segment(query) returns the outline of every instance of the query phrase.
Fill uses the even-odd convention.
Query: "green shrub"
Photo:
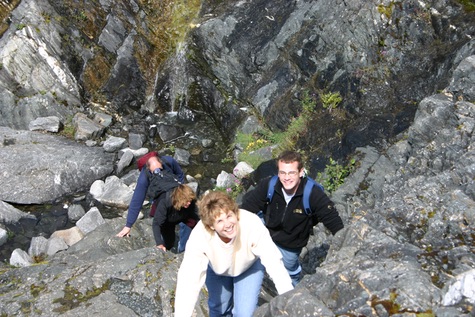
[[[339,164],[334,159],[330,158],[329,164],[327,164],[323,173],[318,173],[317,179],[325,188],[330,193],[336,190],[340,186],[344,183],[345,178],[349,176],[351,172],[355,169],[356,163],[356,159],[351,159],[347,166],[343,166]]]
[[[459,0],[458,2],[462,4],[464,8],[467,12],[474,12],[475,10],[475,1],[471,0]]]
[[[323,93],[320,98],[323,104],[323,108],[328,110],[330,111],[338,107],[342,100],[342,98],[339,92],[333,93],[329,92],[331,93]]]

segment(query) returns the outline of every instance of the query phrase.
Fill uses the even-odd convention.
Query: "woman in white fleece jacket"
[[[201,220],[194,228],[187,243],[184,259],[179,269],[175,301],[175,317],[191,317],[202,286],[206,283],[209,297],[208,301],[210,317],[221,316],[250,317],[256,308],[265,270],[273,280],[279,295],[293,289],[291,281],[282,261],[282,255],[273,242],[267,229],[258,216],[245,210],[240,210],[232,198],[223,192],[215,191],[204,196],[198,205]]]

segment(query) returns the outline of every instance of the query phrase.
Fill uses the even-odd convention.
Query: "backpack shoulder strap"
[[[323,185],[322,185],[311,178],[310,177],[306,177],[307,181],[304,188],[303,199],[303,201],[304,209],[307,215],[311,214],[310,201],[310,197],[313,187],[315,186],[319,187],[323,192],[325,190],[324,189]],[[278,175],[274,175],[269,181],[268,189],[267,194],[267,202],[270,203],[273,197],[274,192],[274,188],[278,179]]]
[[[268,189],[267,194],[267,202],[270,203],[272,199],[274,192],[274,188],[278,179],[278,176],[276,175],[274,175],[269,181]]]
[[[323,192],[325,190],[324,189],[323,185],[322,185],[311,178],[306,176],[307,180],[304,190],[303,197],[303,201],[304,209],[307,215],[311,214],[310,201],[310,197],[313,187],[315,186],[319,187]]]

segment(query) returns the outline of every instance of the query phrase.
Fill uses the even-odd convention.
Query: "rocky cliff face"
[[[266,297],[256,316],[388,316],[470,316],[474,303],[474,201],[472,139],[474,125],[474,59],[475,49],[472,1],[363,1],[212,1],[192,2],[185,29],[168,28],[182,11],[144,1],[21,1],[1,2],[6,18],[0,43],[0,126],[4,126],[1,153],[3,184],[30,178],[27,157],[15,154],[27,152],[21,142],[28,140],[40,186],[33,192],[20,193],[15,183],[0,190],[2,200],[25,199],[22,203],[37,203],[72,193],[115,171],[115,156],[93,146],[105,143],[105,135],[91,136],[91,149],[80,143],[25,131],[37,117],[57,116],[66,126],[79,111],[84,120],[105,112],[112,118],[106,134],[118,136],[138,131],[153,146],[163,144],[189,149],[191,165],[219,165],[225,146],[250,112],[275,129],[283,128],[299,113],[302,91],[308,91],[317,99],[324,92],[340,92],[344,101],[333,114],[321,108],[299,146],[309,154],[311,163],[324,156],[342,157],[355,152],[359,167],[333,197],[347,227],[333,238],[319,225],[303,254],[306,276],[295,290],[277,298]],[[113,219],[91,232],[75,245],[39,264],[25,268],[0,268],[1,314],[25,316],[89,315],[169,316],[173,310],[173,291],[181,255],[163,254],[152,248],[149,219],[137,222],[131,239],[118,239],[114,235],[123,225],[123,219]],[[197,307],[197,316],[207,316],[204,291]],[[2,203],[1,210],[10,210],[10,220],[25,216]],[[65,160],[59,166],[51,162]]]
[[[160,121],[160,117],[152,117],[144,124],[144,114],[176,110],[180,123],[193,132],[183,138],[189,140],[200,135],[204,121],[217,140],[232,141],[233,132],[250,112],[256,114],[274,130],[283,129],[300,111],[300,101],[303,90],[311,93],[322,107],[318,97],[324,92],[339,92],[344,100],[333,116],[324,111],[313,119],[312,129],[301,139],[301,146],[309,149],[310,156],[342,158],[359,146],[370,144],[377,145],[407,129],[414,115],[417,103],[424,97],[445,87],[455,66],[475,50],[469,40],[474,34],[472,2],[434,1],[335,1],[243,1],[239,2],[191,1],[181,8],[178,2],[166,2],[159,6],[149,2],[107,1],[96,2],[38,1],[29,0],[7,6],[9,27],[1,38],[0,67],[2,125],[25,129],[30,121],[38,116],[57,115],[65,120],[78,111],[90,113],[101,109],[111,113],[120,125],[126,123],[133,129],[146,132],[149,126]]]

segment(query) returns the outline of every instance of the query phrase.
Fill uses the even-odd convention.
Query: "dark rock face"
[[[313,148],[313,152],[320,156],[343,157],[359,146],[371,144],[380,146],[382,140],[392,137],[409,127],[416,109],[413,105],[424,97],[447,85],[456,51],[470,41],[466,34],[473,34],[474,28],[462,7],[444,1],[425,3],[414,1],[384,5],[365,1],[296,1],[254,1],[250,3],[243,3],[223,13],[216,9],[216,15],[203,21],[192,33],[194,46],[193,51],[206,68],[199,67],[202,74],[212,73],[216,78],[215,84],[240,100],[248,102],[262,115],[266,123],[275,129],[284,129],[292,117],[298,116],[301,91],[307,90],[318,98],[322,92],[338,92],[344,97],[339,109],[339,115],[329,115],[327,110],[319,113],[307,135],[303,136],[302,147]],[[465,54],[473,53],[473,48],[463,48]]]
[[[367,145],[384,146],[385,140],[395,136],[409,127],[419,101],[446,86],[456,65],[475,52],[470,40],[474,35],[473,14],[462,5],[451,1],[412,1],[381,3],[374,1],[276,1],[262,0],[235,4],[212,1],[203,2],[198,16],[190,23],[188,36],[179,44],[169,47],[174,37],[166,28],[173,18],[167,10],[150,3],[131,3],[120,1],[85,2],[43,1],[23,1],[11,14],[12,27],[4,33],[2,40],[0,78],[3,83],[0,95],[2,102],[2,125],[23,129],[38,116],[56,115],[63,120],[86,107],[101,106],[124,121],[143,129],[143,113],[178,112],[190,130],[203,130],[202,123],[214,126],[217,141],[232,142],[232,134],[249,114],[242,109],[250,109],[275,131],[286,128],[292,118],[300,113],[302,93],[307,90],[317,103],[317,112],[308,132],[301,136],[300,147],[308,149],[309,157],[344,158],[357,147]],[[344,99],[336,111],[328,114],[319,97],[326,92],[339,92]],[[31,32],[34,28],[48,32]],[[192,139],[192,133],[184,139]]]

